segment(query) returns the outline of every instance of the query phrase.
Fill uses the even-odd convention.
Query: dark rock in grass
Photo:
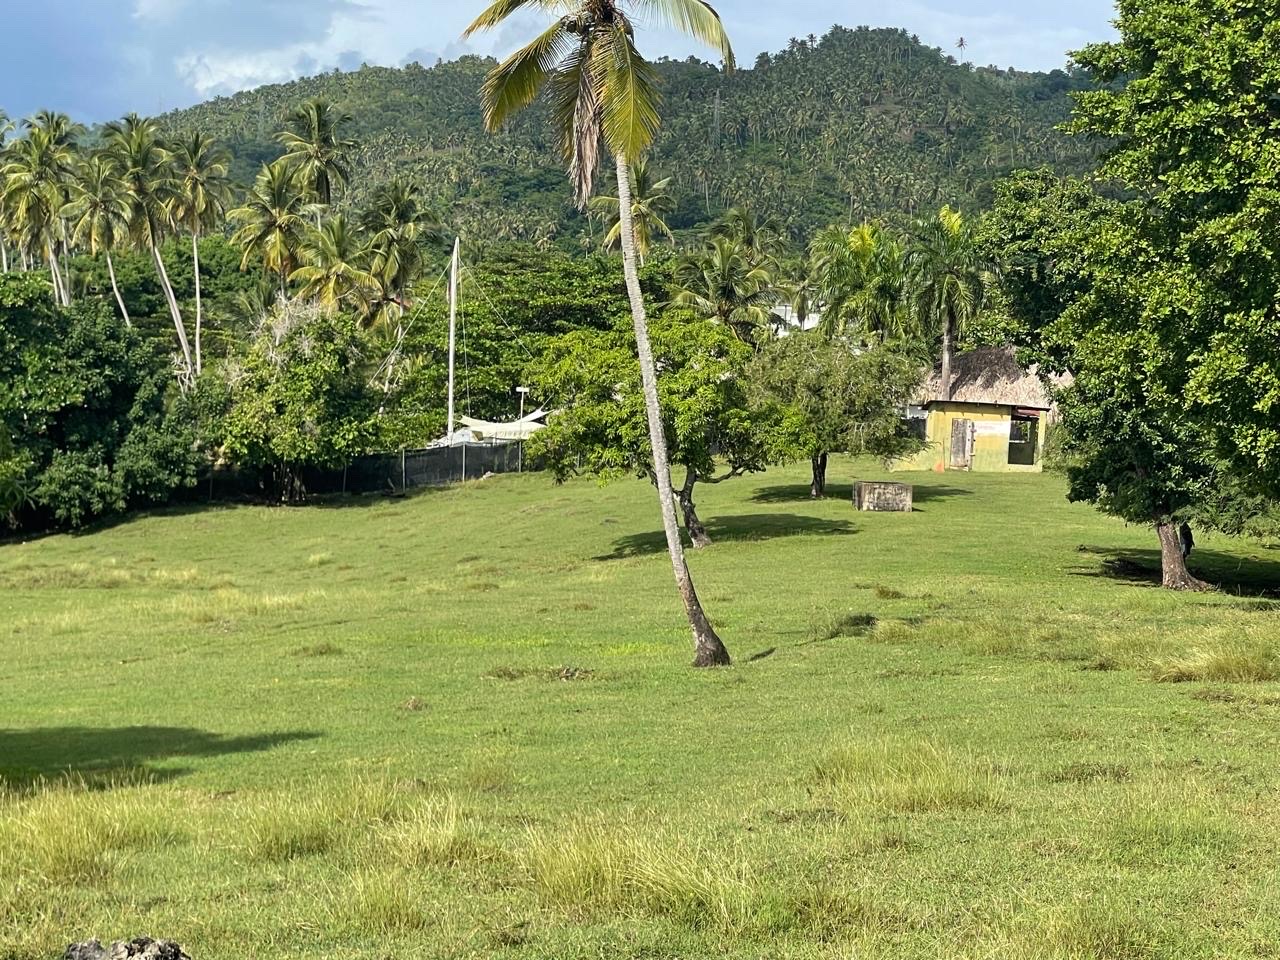
[[[97,939],[69,945],[63,956],[63,960],[128,960],[128,958],[144,958],[144,960],[191,960],[176,942],[168,940],[156,940],[146,937],[139,937],[129,941],[118,941],[105,949]]]

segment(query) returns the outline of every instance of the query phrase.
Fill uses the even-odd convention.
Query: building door
[[[952,424],[950,454],[950,468],[955,469],[969,470],[972,466],[972,460],[974,437],[974,422],[967,419],[955,419]]]

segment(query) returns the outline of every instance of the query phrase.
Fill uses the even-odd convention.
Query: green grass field
[[[151,515],[91,534],[0,547],[0,958],[54,958],[70,939],[147,935],[177,938],[196,960],[324,956],[367,958],[1093,958],[1280,957],[1280,606],[1280,549],[1205,536],[1192,567],[1229,588],[1214,595],[1171,595],[1151,585],[1155,536],[1066,503],[1054,476],[915,476],[919,513],[858,516],[845,499],[854,464],[832,465],[838,498],[811,504],[802,469],[779,470],[703,491],[700,504],[717,544],[692,559],[701,594],[738,663],[727,671],[695,672],[649,489],[640,483],[551,485],[544,476],[505,477],[412,497],[290,509],[214,508]]]

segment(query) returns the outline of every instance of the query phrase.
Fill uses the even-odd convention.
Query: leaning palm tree
[[[671,561],[694,637],[696,666],[728,665],[730,656],[703,612],[687,565],[677,523],[667,449],[645,307],[638,275],[630,166],[646,154],[660,125],[655,71],[636,49],[630,10],[679,29],[718,50],[728,71],[734,64],[731,46],[717,12],[702,0],[493,0],[467,30],[467,35],[497,27],[514,14],[531,9],[564,13],[533,41],[495,67],[482,88],[483,111],[489,130],[499,130],[513,115],[533,103],[544,88],[549,90],[553,124],[561,142],[579,207],[584,207],[591,196],[602,144],[613,154],[617,181],[624,273],[632,314],[646,406],[654,473]]]
[[[940,381],[943,402],[952,398],[952,371],[955,348],[960,330],[977,316],[982,306],[988,271],[976,244],[972,227],[959,212],[945,205],[936,217],[916,225],[914,246],[910,258],[918,299],[918,308],[922,325],[941,332],[942,346]]]
[[[277,275],[279,295],[287,298],[287,282],[290,274],[298,267],[300,246],[308,224],[306,218],[310,208],[290,166],[281,159],[263,167],[246,197],[243,205],[229,212],[229,220],[240,225],[231,240],[242,249],[241,270],[246,269],[253,258],[260,258],[266,271]]]
[[[354,140],[343,136],[342,129],[351,123],[353,117],[340,111],[330,102],[319,97],[305,103],[287,117],[287,128],[276,137],[285,148],[285,160],[295,171],[313,200],[326,206],[332,203],[335,185],[346,185],[351,175],[344,157],[357,145]]]
[[[122,242],[128,239],[131,220],[131,208],[128,188],[115,161],[109,154],[97,153],[83,164],[70,188],[70,200],[60,214],[70,224],[71,241],[96,257],[100,252],[104,254],[113,293],[125,325],[131,327],[131,320],[117,281],[112,252]]]
[[[300,295],[331,308],[354,307],[363,312],[380,290],[377,278],[367,269],[368,247],[360,233],[354,229],[345,216],[339,214],[327,220],[318,228],[312,228],[304,238],[301,248],[301,259],[304,265],[293,272],[289,280],[299,287]]]
[[[653,182],[646,158],[641,158],[632,165],[632,216],[635,232],[635,243],[640,265],[644,264],[656,238],[661,236],[672,242],[675,237],[663,217],[675,209],[676,202],[670,191],[672,177]],[[621,226],[617,197],[598,196],[590,200],[589,209],[606,220],[609,227],[602,244],[605,250],[616,250],[620,248]]]
[[[179,379],[185,389],[195,374],[194,359],[181,310],[161,254],[161,247],[174,228],[173,208],[180,186],[173,167],[171,153],[161,138],[158,125],[153,120],[130,114],[121,120],[107,124],[105,130],[106,148],[119,165],[127,188],[131,211],[131,235],[134,245],[150,255],[166,298],[181,352]]]
[[[176,193],[171,204],[174,221],[191,235],[196,316],[194,336],[195,373],[202,373],[202,342],[203,312],[200,271],[199,242],[205,231],[215,227],[224,216],[231,194],[228,176],[231,156],[202,133],[196,132],[178,144],[173,152],[174,172],[178,181]]]

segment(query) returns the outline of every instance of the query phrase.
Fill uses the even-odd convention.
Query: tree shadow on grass
[[[759,541],[792,536],[851,536],[855,531],[851,521],[825,519],[789,514],[753,514],[718,517],[705,522],[713,544],[729,542]],[[665,535],[661,530],[630,535],[615,541],[613,553],[592,558],[598,560],[614,560],[664,552],[667,548]]]
[[[751,498],[753,502],[770,504],[812,502],[809,484],[793,484],[764,487],[756,491]],[[913,497],[915,503],[926,503],[932,501],[972,495],[973,491],[944,485],[931,486],[914,484]],[[854,485],[829,483],[825,500],[852,503]]]
[[[1227,594],[1259,598],[1249,609],[1280,610],[1280,558],[1274,560],[1257,557],[1245,557],[1196,548],[1189,558],[1188,565],[1193,574]],[[1077,549],[1081,553],[1100,558],[1101,567],[1078,567],[1070,571],[1076,576],[1102,578],[1159,588],[1162,580],[1160,551],[1155,549],[1124,549],[1082,545]]]
[[[123,784],[170,780],[190,772],[188,768],[152,768],[154,762],[180,758],[195,758],[261,751],[292,742],[318,738],[319,733],[302,731],[240,736],[228,736],[192,728],[141,726],[110,728],[72,727],[48,727],[21,729],[0,729],[0,787],[21,788],[45,782],[70,781],[104,788]]]

